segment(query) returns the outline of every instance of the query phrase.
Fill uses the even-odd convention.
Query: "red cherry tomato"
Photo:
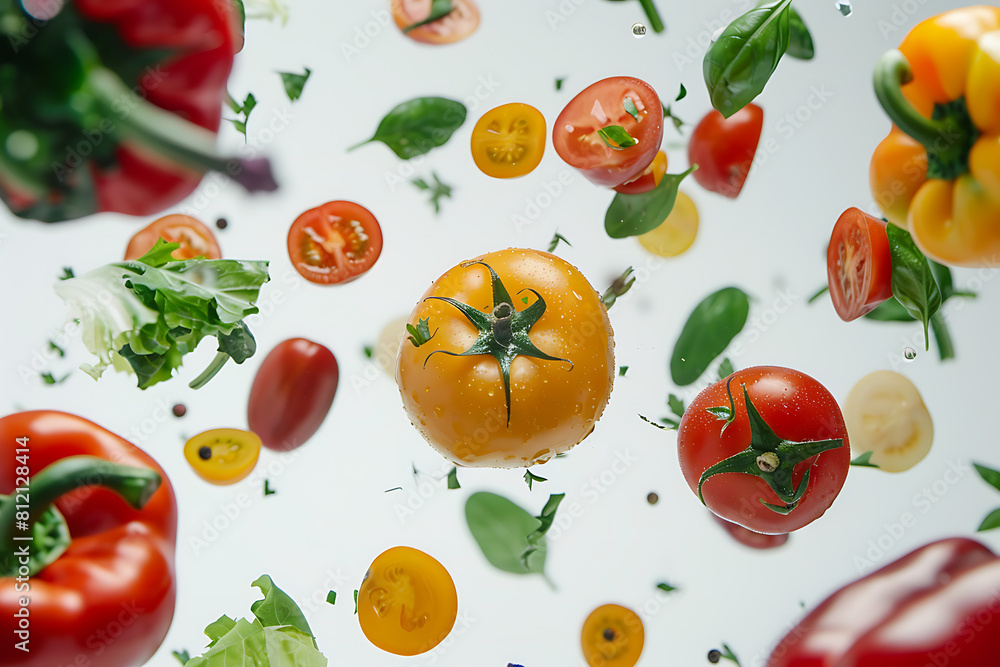
[[[743,186],[751,167],[756,152],[763,126],[763,112],[761,108],[751,103],[727,119],[718,111],[712,110],[703,118],[695,129],[688,145],[689,164],[698,164],[699,168],[693,172],[694,179],[704,188],[730,198],[737,197]]]
[[[295,268],[305,279],[317,284],[333,284],[350,282],[367,272],[376,262],[381,252],[383,240],[380,226],[373,214],[365,208],[355,203],[346,201],[332,201],[304,212],[294,222],[289,231],[287,243],[289,256]]]
[[[611,187],[618,186],[639,176],[653,160],[660,148],[663,135],[663,115],[659,97],[650,85],[633,77],[619,76],[601,80],[585,89],[570,101],[557,118],[552,130],[554,148],[563,160],[583,173],[586,178],[596,185]],[[638,143],[627,148],[613,149],[599,136],[598,131],[612,125],[621,126]],[[626,98],[631,99],[638,121],[626,107]]]
[[[197,219],[183,214],[171,214],[156,220],[135,234],[128,244],[124,259],[128,261],[137,259],[150,250],[160,237],[170,243],[179,243],[181,247],[173,251],[171,256],[176,259],[192,259],[198,257],[204,257],[208,259],[220,259],[222,255],[218,244],[212,231]]]
[[[873,310],[880,304],[893,296],[891,285],[891,257],[885,222],[854,208],[850,208],[842,214],[835,225],[828,248],[827,263],[829,290],[835,310],[843,321],[852,321]]]
[[[678,451],[682,473],[696,496],[703,474],[711,467],[724,461],[734,462],[737,455],[749,461],[739,469],[749,472],[723,472],[707,477],[701,488],[705,504],[718,516],[754,531],[769,534],[789,533],[815,521],[830,507],[844,483],[850,463],[850,450],[846,427],[839,406],[829,391],[813,378],[792,369],[777,367],[755,367],[739,371],[705,389],[691,403],[682,417],[678,432]],[[744,395],[744,387],[754,407],[776,437],[785,443],[828,442],[826,450],[795,463],[796,457],[816,446],[794,445],[793,451],[770,458],[751,448],[751,430]],[[778,465],[771,478],[776,484],[781,474],[788,475],[789,488],[803,492],[796,502],[782,499],[762,474],[764,467]],[[709,412],[709,408],[730,408],[729,386],[734,407],[730,424]],[[803,489],[802,484],[807,470],[810,478]]]
[[[753,531],[721,518],[716,515],[712,514],[713,517],[718,524],[723,527],[726,531],[734,540],[747,547],[761,550],[775,548],[784,545],[788,540],[788,534],[764,534]]]
[[[418,42],[429,44],[447,44],[459,41],[467,37],[476,30],[480,22],[480,14],[477,6],[473,0],[452,0],[452,11],[442,18],[409,30],[407,28],[429,17],[432,9],[432,0],[392,0],[391,5],[394,21],[406,36]]]
[[[294,338],[282,342],[271,351],[260,366],[251,388],[248,407],[248,422],[250,430],[260,437],[262,444],[272,450],[287,451],[299,447],[316,433],[329,411],[336,393],[339,377],[338,364],[332,352],[324,346],[302,338]]]
[[[657,187],[665,174],[667,170],[667,154],[662,150],[658,151],[652,162],[642,171],[640,175],[631,180],[614,187],[613,189],[617,192],[625,194],[639,194],[647,192]]]

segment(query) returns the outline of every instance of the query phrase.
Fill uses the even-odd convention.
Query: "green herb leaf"
[[[365,345],[363,348],[363,354],[367,359],[371,359],[373,355],[374,349],[371,345]]]
[[[995,489],[1000,491],[1000,471],[988,467],[974,462],[973,464],[980,477]]]
[[[679,397],[672,393],[670,393],[668,397],[668,405],[672,412],[678,419],[682,417],[685,411],[685,406],[683,401]]]
[[[547,479],[533,474],[530,470],[526,470],[523,478],[527,484],[529,488],[529,490],[533,490],[533,482],[544,482],[548,481]]]
[[[543,537],[537,538],[533,543],[527,538],[542,526],[542,521],[502,496],[486,492],[477,492],[470,496],[465,505],[466,520],[473,537],[486,558],[497,569],[517,574],[543,573],[546,556],[546,545]],[[521,555],[530,547],[534,547],[522,561]]]
[[[447,476],[447,487],[452,490],[461,488],[457,475],[457,467],[453,467],[449,472]]]
[[[662,424],[653,421],[641,414],[638,414],[639,418],[645,422],[662,430],[676,430],[679,424],[677,420],[672,419],[668,417],[662,418],[660,420]],[[666,423],[666,426],[662,425]]]
[[[597,134],[608,147],[614,150],[623,150],[634,146],[638,143],[622,126],[616,125],[609,125],[598,130]]]
[[[60,276],[59,280],[66,280],[74,278],[75,276],[73,269],[70,267],[63,267],[63,272],[62,276]]]
[[[881,467],[876,464],[871,463],[870,460],[874,453],[875,452],[870,451],[862,454],[850,461],[850,466],[864,467],[879,468]]]
[[[825,285],[811,296],[807,301],[808,304],[811,304],[829,291],[829,285]]]
[[[242,104],[237,103],[232,97],[228,98],[229,105],[233,112],[242,115],[243,119],[228,119],[236,128],[236,129],[246,137],[247,132],[246,127],[250,114],[255,107],[257,103],[256,99],[252,93],[248,93]]]
[[[630,97],[626,97],[623,103],[624,108],[626,112],[630,114],[637,122],[641,122],[642,119],[636,106],[634,102]]]
[[[663,112],[663,117],[672,121],[676,131],[680,134],[683,134],[680,129],[686,124],[681,119],[673,114],[671,106],[665,105],[664,106],[661,101],[661,105]]]
[[[430,200],[434,208],[435,213],[440,213],[440,202],[441,198],[446,197],[451,198],[452,192],[452,187],[441,182],[437,176],[436,173],[432,172],[433,184],[429,184],[422,178],[413,179],[412,182],[418,189],[430,192]]]
[[[735,371],[732,363],[727,357],[721,363],[718,369],[718,380],[724,380]]]
[[[65,351],[58,345],[53,341],[49,340],[49,349],[55,351],[60,358],[65,357]]]
[[[295,101],[299,99],[302,93],[303,88],[312,72],[306,67],[303,74],[284,72],[279,72],[286,94],[290,101]]]
[[[1000,526],[1000,507],[989,514],[981,523],[976,532],[981,532],[994,529]]]
[[[540,540],[550,528],[553,521],[558,507],[564,498],[566,494],[551,494],[538,518],[541,524],[534,532],[528,535],[528,541],[534,544]]]
[[[556,78],[555,83],[555,87],[556,91],[560,91],[562,88],[563,84],[565,80],[565,76],[561,78]]]
[[[184,651],[172,651],[171,653],[183,666],[191,659],[189,654],[186,650]]]
[[[376,140],[387,145],[399,157],[405,160],[424,154],[436,147],[443,146],[466,119],[466,107],[459,102],[439,97],[422,97],[403,102],[391,110],[381,121],[373,137],[347,150],[351,150]]]
[[[678,589],[677,588],[666,583],[658,583],[655,587],[666,592],[672,592]]]
[[[45,372],[39,374],[44,383],[48,385],[53,385],[61,383],[65,381],[69,377],[69,373],[60,378],[56,379],[51,372]]]
[[[326,599],[327,602],[332,605],[335,605],[337,594],[335,591],[332,590],[328,592]]]
[[[735,663],[738,667],[740,666],[740,662],[736,656],[732,651],[729,646],[724,643],[722,645],[722,653],[721,657],[731,661]]]
[[[429,318],[418,319],[418,325],[414,326],[408,323],[406,325],[406,329],[409,334],[407,338],[416,348],[428,342],[437,332],[436,329],[435,334],[431,334],[429,330]],[[416,475],[416,468],[414,472]]]
[[[900,302],[893,297],[879,304],[875,309],[864,315],[866,318],[877,321],[912,322],[915,320]]]
[[[726,287],[708,296],[699,303],[687,320],[675,345],[670,362],[671,377],[676,385],[685,386],[693,383],[702,375],[714,359],[720,355],[745,325],[749,310],[749,300],[746,294],[736,287]]]
[[[450,14],[455,8],[452,3],[452,0],[432,0],[429,16],[424,19],[409,25],[403,29],[404,34],[410,31],[438,20]]]
[[[683,179],[695,169],[696,164],[681,174],[665,174],[657,187],[645,193],[637,194],[616,193],[607,211],[605,218],[605,230],[611,238],[622,238],[644,234],[654,229],[664,222],[674,206],[678,187]]]
[[[354,613],[356,616],[358,612],[358,600],[359,592],[356,588],[353,593],[354,603],[355,606]]]
[[[568,246],[572,247],[572,245],[567,239],[557,232],[556,232],[551,240],[547,249],[548,253],[553,253],[557,247],[560,242],[564,242]]]
[[[627,293],[635,281],[632,267],[628,267],[619,277],[617,277],[601,296],[601,300],[607,310],[615,304],[617,299]]]
[[[620,366],[619,369],[618,376],[623,378],[626,374],[629,368],[629,366]]]
[[[679,101],[685,98],[687,94],[687,90],[682,82],[680,85],[679,91],[676,97],[675,96],[675,101]]]
[[[810,60],[815,56],[815,51],[812,37],[805,23],[794,7],[788,6],[790,35],[789,44],[787,52],[790,57],[802,60]]]
[[[703,66],[704,76],[712,104],[727,119],[748,104],[761,92],[789,46],[791,35],[789,8],[792,0],[771,0],[760,5],[732,21],[705,54]]]
[[[894,297],[900,302],[911,316],[923,323],[925,342],[925,349],[929,349],[928,327],[931,318],[940,308],[942,301],[942,294],[927,258],[921,252],[908,232],[889,222],[886,229],[890,246],[892,264],[891,285]]]
[[[264,497],[275,494],[276,492],[275,490],[271,489],[269,481],[265,479],[264,490]]]

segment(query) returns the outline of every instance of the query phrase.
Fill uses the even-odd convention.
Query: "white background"
[[[728,200],[685,183],[701,212],[700,234],[692,250],[676,260],[657,260],[632,239],[610,240],[603,231],[603,213],[612,197],[570,170],[550,148],[535,172],[510,182],[487,178],[474,167],[468,148],[472,125],[486,110],[511,101],[533,104],[551,122],[573,95],[599,78],[625,74],[645,79],[669,102],[683,81],[689,92],[674,111],[692,124],[709,110],[700,61],[711,34],[750,3],[657,1],[668,31],[635,39],[630,28],[643,17],[639,3],[592,0],[481,0],[482,24],[473,37],[452,46],[430,47],[411,42],[388,20],[387,1],[295,2],[287,25],[252,20],[229,87],[235,98],[252,90],[260,104],[249,119],[249,140],[271,156],[282,187],[279,193],[249,197],[236,186],[207,183],[180,208],[209,223],[224,215],[231,225],[217,235],[226,257],[270,260],[272,280],[261,294],[262,314],[249,319],[260,353],[241,367],[231,365],[198,393],[186,386],[215,353],[210,342],[187,360],[178,378],[141,392],[130,377],[109,373],[98,382],[76,370],[64,384],[49,387],[26,371],[63,325],[65,309],[50,287],[65,265],[80,273],[120,258],[132,233],[150,221],[109,214],[52,226],[0,216],[0,309],[3,313],[0,410],[47,408],[75,412],[130,438],[154,456],[168,472],[179,499],[178,604],[171,632],[151,665],[174,665],[171,649],[202,650],[204,627],[222,614],[246,615],[258,592],[248,584],[264,572],[302,605],[330,664],[555,667],[582,664],[578,635],[583,618],[600,603],[617,602],[641,612],[647,644],[640,665],[702,665],[707,651],[726,641],[748,666],[761,664],[769,648],[803,612],[865,569],[865,558],[879,566],[937,537],[971,534],[1000,498],[966,466],[971,459],[1000,465],[995,431],[999,288],[993,271],[956,270],[957,287],[981,285],[979,299],[945,309],[959,358],[946,364],[924,351],[918,326],[839,321],[827,299],[806,306],[805,299],[825,282],[825,249],[834,220],[849,205],[876,212],[867,184],[869,155],[890,127],[870,88],[872,66],[912,25],[958,2],[860,2],[847,19],[827,0],[795,4],[813,33],[818,56],[811,63],[785,58],[758,102],[765,110],[763,150],[740,198]],[[556,229],[573,243],[558,250],[601,290],[629,264],[639,269],[640,281],[612,310],[617,364],[629,366],[594,434],[568,456],[534,470],[550,480],[529,492],[518,471],[459,470],[462,490],[447,491],[443,477],[450,468],[409,425],[393,381],[361,353],[389,320],[407,314],[430,281],[463,259],[511,245],[545,249]],[[930,456],[904,475],[853,468],[841,495],[828,513],[774,552],[754,552],[730,541],[684,484],[676,462],[675,437],[637,419],[666,416],[667,361],[683,322],[699,299],[730,284],[755,296],[738,368],[767,363],[792,367],[816,377],[841,400],[860,377],[876,369],[900,369],[917,384],[934,418],[937,438]],[[246,399],[257,366],[274,344],[298,335],[326,344],[338,357],[342,380],[333,408],[318,434],[288,461],[266,450],[253,477],[233,487],[212,487],[196,477],[181,454],[185,438],[207,428],[246,426]],[[400,659],[369,645],[353,615],[352,596],[374,556],[394,545],[413,545],[440,560],[453,575],[460,599],[459,624],[444,645],[423,656]],[[288,226],[301,211],[333,199],[351,199],[371,209],[382,224],[386,247],[373,270],[348,286],[320,287],[299,280],[284,251]],[[464,525],[464,499],[476,490],[498,491],[535,514],[552,492],[581,507],[569,526],[552,528],[547,569],[558,591],[538,577],[517,577],[490,568]],[[405,164],[379,143],[344,152],[372,133],[381,117],[398,102],[428,94],[466,101],[469,118],[446,146]],[[438,216],[408,179],[433,171],[456,189]],[[300,101],[288,103],[276,71],[299,71],[314,70]],[[79,340],[72,340],[68,357],[45,365],[58,376],[90,359]],[[207,528],[243,493],[248,505],[214,539]],[[688,167],[681,136],[666,128],[671,173]],[[227,123],[220,142],[233,151],[244,141]],[[899,533],[891,529],[905,511],[916,515],[916,525]],[[784,315],[767,311],[783,293],[794,303]],[[573,179],[556,197],[549,195],[563,171]],[[189,408],[182,420],[164,414],[177,401]],[[621,474],[610,472],[618,457],[635,459]],[[662,580],[680,589],[664,597],[654,587]],[[907,345],[921,351],[912,363],[901,359]],[[944,479],[956,464],[963,474],[954,485]],[[264,475],[278,494],[263,498]],[[331,588],[339,594],[335,607],[323,602]],[[647,492],[659,493],[659,505],[647,505]],[[411,465],[429,474],[414,480]]]

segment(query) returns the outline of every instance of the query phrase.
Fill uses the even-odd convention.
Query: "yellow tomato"
[[[682,192],[678,192],[674,206],[667,218],[656,228],[637,237],[639,241],[649,252],[662,257],[674,257],[686,252],[693,244],[697,235],[699,223],[699,216],[696,206],[689,196]]]
[[[185,458],[200,477],[214,484],[223,485],[233,484],[247,477],[256,465],[261,447],[261,440],[255,433],[236,429],[213,429],[201,433],[188,440],[184,449]]]
[[[426,329],[429,341],[417,345],[409,338],[400,346],[396,375],[404,407],[416,428],[435,449],[459,466],[522,467],[542,463],[576,445],[593,430],[608,401],[614,377],[613,335],[606,308],[595,290],[577,269],[557,256],[536,250],[509,249],[484,255],[454,267],[433,283],[408,319],[412,326]]]
[[[452,578],[443,565],[424,552],[408,547],[394,547],[382,553],[374,560],[366,574],[358,593],[358,617],[363,632],[370,642],[381,649],[397,655],[410,656],[426,652],[438,645],[451,632],[457,617],[457,592]]]
[[[589,667],[633,667],[638,661],[642,652],[644,641],[644,629],[640,618],[632,611],[617,604],[607,604],[595,609],[584,622],[581,637],[582,650]]]
[[[509,178],[522,176],[534,170],[542,160],[546,139],[546,123],[541,113],[532,106],[512,102],[490,110],[479,119],[472,132],[471,144],[472,156],[477,167],[486,175],[497,178]]]

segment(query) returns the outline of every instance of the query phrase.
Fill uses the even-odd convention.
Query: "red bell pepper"
[[[987,667],[1000,664],[1000,559],[978,541],[961,538],[952,538],[935,542],[918,549],[836,592],[810,613],[784,637],[770,656],[766,667]]]
[[[229,0],[69,0],[53,18],[41,20],[60,5],[53,0],[0,0],[0,135],[6,138],[4,151],[0,151],[0,197],[16,215],[52,222],[76,218],[105,210],[143,216],[159,213],[189,195],[207,170],[223,172],[252,191],[276,188],[266,159],[227,159],[213,150],[234,57],[235,9]]]
[[[159,647],[172,621],[175,600],[174,559],[177,519],[175,496],[161,468],[149,456],[124,439],[81,417],[61,412],[37,411],[14,414],[0,419],[0,494],[0,524],[0,665],[7,667],[131,667],[145,663]]]

